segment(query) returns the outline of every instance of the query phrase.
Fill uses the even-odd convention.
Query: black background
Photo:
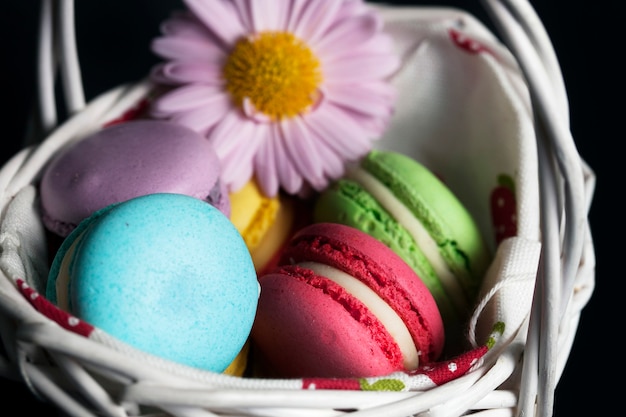
[[[559,417],[571,415],[606,415],[613,409],[624,368],[621,364],[621,334],[623,314],[617,300],[624,268],[617,264],[617,243],[621,241],[623,215],[617,204],[622,187],[617,182],[624,175],[616,170],[622,166],[623,131],[618,128],[618,121],[623,118],[623,86],[621,72],[624,48],[617,42],[617,2],[566,0],[532,1],[551,37],[561,64],[570,100],[571,129],[580,154],[597,174],[597,188],[589,217],[596,249],[596,288],[588,305],[584,308],[573,348],[557,389],[554,416]],[[143,78],[156,59],[149,51],[149,42],[158,32],[158,25],[172,10],[180,8],[181,2],[172,0],[108,0],[97,2],[76,2],[78,46],[87,100],[119,84]],[[19,149],[26,131],[35,95],[36,44],[39,2],[31,0],[4,1],[0,14],[0,98],[3,102],[2,115],[1,164]],[[19,382],[8,381],[0,378],[1,415],[9,415],[7,410],[14,409],[13,415],[31,415],[52,416],[61,415],[55,408],[40,401]],[[457,7],[467,10],[491,27],[488,17],[480,6],[480,1],[394,1],[398,3]]]

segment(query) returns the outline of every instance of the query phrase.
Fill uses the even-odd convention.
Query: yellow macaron
[[[295,221],[294,199],[281,194],[271,197],[264,195],[256,181],[252,179],[236,192],[230,193],[231,211],[230,219],[242,236],[251,254],[256,271],[260,273],[270,266],[274,257],[292,233]]]

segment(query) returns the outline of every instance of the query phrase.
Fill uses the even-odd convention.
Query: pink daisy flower
[[[155,82],[168,85],[171,89],[154,101],[152,112],[154,117],[170,119],[199,131],[212,142],[221,161],[224,181],[230,191],[236,191],[254,176],[267,196],[274,196],[282,189],[291,194],[299,194],[311,189],[319,190],[343,174],[346,162],[356,160],[371,150],[373,141],[380,137],[392,114],[396,95],[388,79],[400,65],[390,37],[383,32],[383,23],[376,11],[361,0],[184,0],[188,10],[174,15],[162,24],[162,35],[153,41],[152,50],[165,60],[153,69],[152,77]]]

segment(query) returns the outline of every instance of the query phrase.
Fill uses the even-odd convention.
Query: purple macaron
[[[172,122],[159,120],[136,120],[103,128],[60,151],[50,162],[42,174],[40,185],[40,193],[42,216],[46,229],[64,238],[83,220],[96,211],[111,204],[148,194],[159,193],[174,193],[188,195],[208,202],[223,212],[226,216],[230,216],[230,202],[227,190],[220,178],[221,170],[218,156],[210,143],[196,132],[184,126]]]

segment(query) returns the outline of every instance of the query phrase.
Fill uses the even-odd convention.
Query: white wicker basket
[[[453,9],[378,6],[386,19],[404,27],[426,19],[430,25],[462,27],[502,55],[510,83],[523,104],[527,100],[527,114],[532,126],[521,166],[527,171],[526,190],[519,191],[518,219],[524,226],[518,236],[497,252],[509,261],[493,266],[471,324],[470,339],[479,347],[491,333],[495,318],[507,320],[508,330],[497,332],[493,348],[461,376],[441,384],[420,384],[398,392],[324,389],[303,389],[302,380],[266,380],[225,376],[187,368],[140,353],[103,334],[88,339],[66,329],[38,311],[38,292],[47,274],[48,249],[44,230],[38,213],[36,184],[42,168],[58,149],[128,111],[152,90],[148,81],[119,86],[85,104],[73,30],[73,2],[68,0],[57,2],[42,1],[39,82],[40,119],[44,134],[17,154],[0,170],[0,275],[0,323],[2,374],[21,380],[35,393],[71,415],[88,416],[174,415],[179,416],[312,416],[410,416],[548,416],[552,415],[554,390],[568,358],[581,311],[593,293],[595,258],[587,218],[595,186],[595,175],[579,156],[569,130],[567,99],[560,71],[549,39],[528,1],[521,0],[482,1],[507,47],[466,12]],[[59,60],[69,120],[57,126],[53,76],[55,72],[52,39],[59,39]],[[527,274],[532,271],[530,294],[513,307],[508,304],[519,295],[515,274]],[[411,142],[381,141],[382,145],[413,153]],[[498,310],[487,318],[488,333],[479,329],[488,309]],[[411,113],[414,109],[409,104],[399,112]],[[393,132],[401,135],[406,126]],[[506,270],[514,263],[519,269]]]

